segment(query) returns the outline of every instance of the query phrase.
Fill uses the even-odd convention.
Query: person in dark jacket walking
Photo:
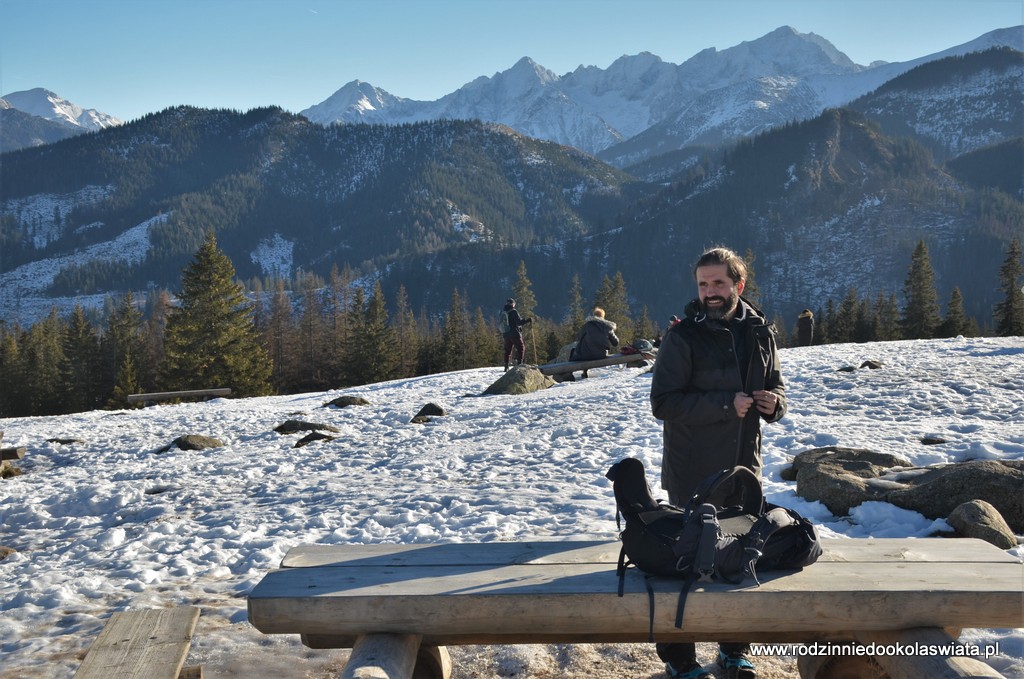
[[[517,351],[518,357],[516,364],[524,363],[525,353],[525,343],[523,337],[522,327],[533,322],[531,318],[522,319],[516,307],[516,299],[508,298],[501,313],[503,315],[502,328],[504,359],[504,371],[508,371],[512,357],[513,351]]]
[[[787,406],[774,329],[757,307],[741,297],[746,281],[746,263],[734,252],[725,248],[714,248],[704,253],[693,268],[699,296],[688,304],[683,320],[665,333],[654,369],[650,396],[653,416],[663,421],[662,487],[668,491],[670,504],[685,506],[699,483],[714,472],[740,464],[760,475],[762,466],[760,422],[776,422],[785,415]],[[657,644],[657,650],[671,679],[697,679],[710,676],[697,661],[695,644]],[[724,676],[748,679],[757,676],[748,657],[748,644],[720,643],[719,662],[726,672]]]
[[[797,340],[798,346],[811,346],[813,338],[814,320],[812,312],[808,309],[804,309],[798,317],[797,324]]]
[[[617,327],[616,323],[605,319],[605,310],[596,306],[591,316],[587,318],[578,338],[576,347],[573,351],[573,360],[591,360],[606,357],[610,349],[618,346],[619,340],[615,333]],[[588,377],[588,371],[584,370],[582,374],[584,378]]]

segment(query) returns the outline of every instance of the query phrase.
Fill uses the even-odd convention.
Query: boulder
[[[1018,545],[1016,537],[999,512],[990,504],[982,500],[973,500],[956,507],[945,520],[954,528],[957,537],[978,538],[990,543],[1001,549],[1008,550]]]
[[[293,447],[296,448],[302,447],[311,443],[321,441],[331,441],[336,439],[337,437],[330,436],[317,431],[313,431],[300,439],[295,443]]]
[[[332,407],[330,406],[341,408],[360,405],[368,405],[371,403],[364,398],[359,396],[343,395],[336,398],[323,406],[324,407]]]
[[[180,450],[202,450],[212,448],[221,447],[225,444],[216,438],[199,435],[184,435],[177,438],[169,444],[158,450],[157,453],[164,453],[176,447]]]
[[[315,423],[294,419],[288,420],[274,428],[274,431],[281,434],[291,434],[303,431],[318,431],[323,430],[338,433],[339,429],[330,425]]]
[[[883,501],[921,514],[930,519],[948,518],[958,506],[978,499],[987,502],[1001,515],[1013,533],[1024,534],[1024,460],[978,460],[928,467],[914,467],[903,457],[866,450],[832,446],[806,451],[796,456],[791,467],[781,473],[783,479],[796,481],[798,495],[807,499],[820,501],[836,516],[846,516],[853,507],[867,501]]]
[[[484,391],[484,395],[499,395],[504,394],[513,395],[531,393],[556,385],[556,382],[552,378],[543,374],[535,366],[519,365],[506,372],[494,383]]]
[[[973,460],[966,462],[933,467],[914,478],[906,487],[892,490],[886,494],[885,500],[895,505],[918,512],[929,518],[946,518],[960,505],[978,499],[987,501],[1000,513],[1014,533],[1024,534],[1024,460],[997,461],[993,460]]]

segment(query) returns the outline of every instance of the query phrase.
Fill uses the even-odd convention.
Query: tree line
[[[80,305],[65,319],[55,311],[26,329],[0,322],[0,417],[48,415],[108,408],[128,408],[129,393],[227,387],[238,397],[326,390],[449,371],[502,365],[501,344],[496,328],[498,307],[489,312],[471,305],[467,291],[454,289],[447,310],[439,313],[414,312],[402,287],[389,305],[379,282],[368,288],[356,284],[351,270],[334,268],[326,282],[310,274],[299,278],[297,290],[290,290],[278,279],[271,290],[247,295],[230,260],[209,233],[184,271],[176,300],[163,290],[143,305],[129,292],[115,302],[102,325],[93,321]],[[978,322],[964,314],[960,291],[955,288],[941,316],[928,249],[922,240],[914,251],[900,303],[894,293],[862,299],[854,288],[838,303],[830,299],[816,315],[815,343],[862,342],[978,335]],[[535,319],[526,331],[527,363],[544,363],[556,358],[564,346],[573,341],[593,307],[600,305],[617,325],[621,343],[660,337],[663,327],[651,320],[645,307],[633,310],[621,271],[605,278],[587,301],[577,276],[572,279],[561,320],[533,316],[537,301],[524,263],[520,261],[511,293],[521,314]],[[1024,267],[1019,240],[1013,240],[998,274],[1003,300],[994,308],[992,329],[996,335],[1024,336]],[[759,303],[752,254],[746,254],[751,273],[744,295]],[[775,318],[781,347],[794,343],[781,319]]]

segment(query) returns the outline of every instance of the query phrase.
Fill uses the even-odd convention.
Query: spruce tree
[[[164,341],[164,355],[159,372],[160,385],[166,390],[178,390],[230,387],[234,396],[252,396],[270,393],[271,366],[269,357],[259,342],[251,311],[251,305],[245,298],[241,285],[234,281],[235,270],[229,258],[219,250],[214,236],[211,232],[183,272],[179,305],[169,312]]]
[[[934,273],[925,241],[921,240],[916,246],[911,259],[911,265],[904,286],[905,305],[901,321],[903,334],[906,339],[926,339],[933,338],[940,322],[939,306],[934,281]]]
[[[617,324],[617,335],[622,343],[627,344],[633,340],[633,327],[625,282],[621,272],[617,272],[612,280],[604,276],[601,286],[596,293],[594,306],[603,308],[605,312],[605,318]]]
[[[396,296],[395,313],[392,320],[398,352],[398,376],[403,377],[410,377],[416,374],[416,360],[419,344],[419,336],[415,316],[409,306],[408,295],[404,285],[401,285]]]
[[[22,358],[18,340],[20,332],[17,328],[8,331],[5,325],[0,322],[0,372],[4,377],[4,386],[0,390],[0,417],[12,417],[29,414],[24,406],[27,401],[27,395],[24,391],[25,383]]]
[[[1024,277],[1024,265],[1022,265],[1022,253],[1020,240],[1014,238],[1008,247],[1007,256],[999,272],[1000,286],[1004,296],[1003,300],[995,305],[994,316],[996,334],[1000,336],[1024,336],[1024,289],[1021,284]]]
[[[462,297],[456,288],[453,292],[451,305],[445,317],[441,333],[441,343],[438,359],[440,363],[439,372],[446,372],[465,369],[469,367],[467,352],[467,343],[469,339],[469,330],[468,315]]]
[[[137,362],[143,353],[142,328],[142,315],[136,304],[134,295],[130,291],[123,295],[108,318],[107,329],[101,341],[102,352],[104,359],[104,382],[113,385],[115,390],[119,384],[123,390],[140,388],[140,378]],[[107,394],[108,400],[106,407],[113,408],[128,407],[127,400],[112,393]],[[131,375],[125,374],[126,366],[135,372]],[[125,391],[124,396],[135,393],[139,391]]]
[[[516,274],[516,281],[513,287],[513,292],[512,296],[516,301],[516,309],[523,318],[533,317],[537,303],[536,297],[532,291],[532,283],[527,275],[527,269],[524,261],[520,261]]]
[[[954,287],[947,305],[947,311],[938,333],[940,337],[956,337],[960,335],[967,335],[967,321],[963,304],[963,298],[959,287]]]
[[[81,412],[95,409],[99,404],[100,393],[106,391],[100,381],[102,373],[102,363],[98,334],[80,304],[76,304],[63,336],[63,359],[61,363],[61,376],[65,412]]]
[[[581,330],[585,320],[586,315],[583,308],[582,294],[580,282],[578,274],[574,274],[572,278],[571,287],[569,293],[569,302],[567,312],[563,322],[563,331],[561,339],[561,345],[565,345],[574,341]]]
[[[356,345],[356,351],[359,357],[358,365],[354,366],[359,372],[353,376],[359,384],[377,383],[395,378],[398,374],[399,358],[394,331],[389,322],[385,298],[380,282],[377,280],[365,309]]]

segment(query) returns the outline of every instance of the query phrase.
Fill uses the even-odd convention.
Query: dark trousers
[[[513,350],[518,351],[518,362],[523,363],[525,356],[525,343],[522,335],[518,333],[510,333],[503,336],[504,344],[504,362],[506,367],[509,365]]]
[[[656,643],[656,651],[659,658],[664,662],[670,663],[677,669],[696,661],[696,649],[694,643]],[[722,652],[727,654],[734,653],[747,653],[749,649],[749,643],[720,643],[719,647]],[[689,498],[683,497],[669,489],[668,493],[670,504],[679,507],[685,506]]]

